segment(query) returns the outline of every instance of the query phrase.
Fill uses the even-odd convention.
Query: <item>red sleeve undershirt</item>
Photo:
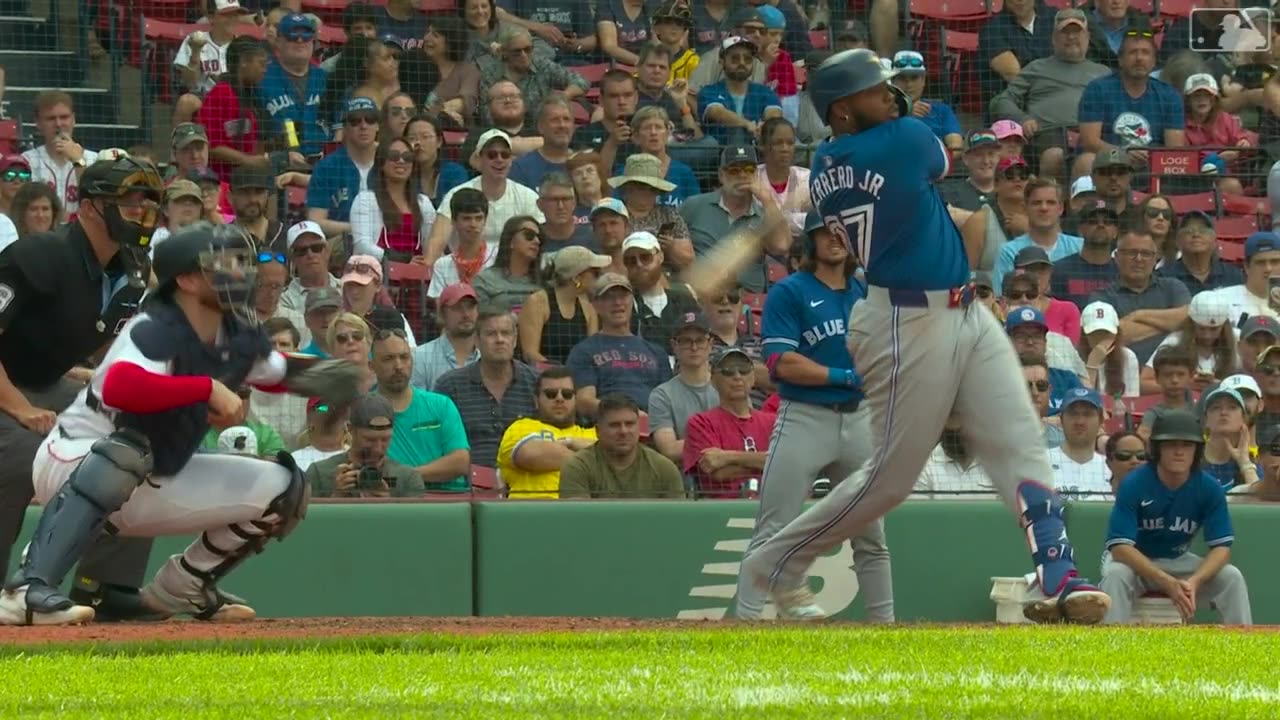
[[[108,369],[103,381],[101,401],[107,406],[125,412],[139,414],[157,413],[207,401],[212,391],[212,379],[207,376],[172,376],[154,373],[130,362],[116,362]]]

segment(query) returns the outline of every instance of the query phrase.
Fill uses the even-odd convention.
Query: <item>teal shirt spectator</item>
[[[412,388],[413,398],[408,407],[395,417],[391,442],[388,451],[388,457],[401,464],[417,468],[458,450],[471,450],[459,411],[451,399],[446,396],[417,388]],[[464,492],[470,489],[469,476],[463,475],[443,483],[426,483],[427,492]]]
[[[321,349],[313,338],[312,342],[300,350],[300,353],[308,355],[313,355],[318,357],[327,359],[330,356]]]
[[[994,288],[997,293],[1001,291],[1004,276],[1014,271],[1014,263],[1017,253],[1023,249],[1032,246],[1034,242],[1026,233],[1006,242],[1000,249],[993,268],[992,277]],[[1081,237],[1060,232],[1058,239],[1054,247],[1046,251],[1050,261],[1054,263],[1067,257],[1079,253],[1084,245]]]

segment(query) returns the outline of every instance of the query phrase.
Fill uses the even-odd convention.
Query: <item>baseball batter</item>
[[[951,412],[963,423],[965,438],[1025,530],[1043,597],[1025,606],[1024,615],[1035,621],[1101,622],[1110,604],[1107,595],[1077,576],[1062,516],[1063,503],[1050,486],[1051,472],[1035,415],[1012,347],[992,314],[973,298],[967,250],[934,185],[949,169],[949,153],[929,127],[906,113],[906,99],[886,82],[897,73],[883,68],[874,52],[861,49],[841,52],[824,61],[811,75],[811,94],[817,110],[833,129],[833,137],[815,152],[810,183],[811,198],[830,231],[845,242],[861,261],[868,285],[867,299],[853,306],[847,337],[863,384],[871,421],[872,455],[864,467],[746,558],[741,571],[770,592],[780,608],[805,601],[793,593],[816,557],[848,537],[857,536],[909,495]]]
[[[844,479],[870,458],[870,425],[859,378],[847,346],[845,324],[853,306],[866,295],[861,284],[851,276],[855,266],[845,243],[826,228],[816,211],[806,218],[803,267],[769,289],[763,316],[763,353],[781,399],[761,482],[759,509],[747,557],[800,514],[817,477]],[[886,546],[882,519],[875,519],[852,543],[856,573],[868,620],[893,623],[894,613],[889,551]],[[797,584],[775,592],[787,595],[787,601],[776,605],[782,619],[811,620],[824,618],[802,575]],[[735,615],[743,619],[759,619],[766,592],[740,573]]]
[[[304,515],[309,487],[287,452],[272,461],[228,455],[194,454],[213,418],[237,415],[242,401],[235,390],[246,382],[265,389],[283,386],[295,391],[316,390],[314,359],[290,358],[273,351],[269,337],[253,322],[254,246],[246,232],[234,226],[200,223],[175,234],[155,251],[154,268],[159,284],[143,311],[129,321],[90,381],[37,450],[32,472],[36,497],[46,507],[19,569],[0,595],[0,625],[76,624],[94,619],[94,608],[75,603],[58,589],[66,573],[104,528],[128,537],[200,533],[183,554],[170,557],[140,594],[142,603],[156,613],[220,621],[249,620],[255,613],[245,602],[218,589],[217,582],[273,538],[284,538]],[[353,397],[357,372],[333,373],[333,399]]]

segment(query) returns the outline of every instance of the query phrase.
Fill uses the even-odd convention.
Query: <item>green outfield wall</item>
[[[227,589],[250,599],[263,617],[382,615],[506,615],[718,619],[730,615],[739,564],[754,522],[754,501],[683,502],[679,501],[513,502],[477,503],[402,503],[312,504],[307,520],[284,542],[249,560],[226,584]],[[887,517],[898,619],[905,621],[991,621],[994,617],[990,577],[1021,575],[1029,570],[1023,536],[1004,507],[995,501],[909,501]],[[1275,548],[1280,547],[1280,505],[1232,504],[1236,535],[1234,560],[1248,579],[1256,623],[1280,623],[1280,576],[1273,572]],[[863,617],[848,544],[820,559],[811,574],[822,606],[848,620]],[[1084,503],[1068,506],[1067,519],[1081,572],[1097,578],[1109,505]],[[190,538],[164,538],[157,541],[152,571],[169,555],[181,551]],[[30,508],[21,543],[26,542],[41,509]]]

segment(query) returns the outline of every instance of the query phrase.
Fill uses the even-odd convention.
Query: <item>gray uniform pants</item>
[[[9,579],[9,559],[11,550],[21,531],[25,513],[33,497],[32,468],[37,449],[46,437],[29,431],[9,414],[0,413],[0,583]],[[121,538],[105,535],[87,550],[74,577],[76,585],[93,590],[98,582],[138,588],[143,582],[152,544],[151,538]],[[19,388],[33,406],[60,412],[69,406],[83,386],[63,378],[48,387],[36,390]]]
[[[864,466],[757,550],[743,565],[742,573],[752,575],[759,585],[787,588],[802,580],[814,559],[846,538],[859,535],[909,495],[953,411],[962,422],[964,437],[1015,517],[1022,512],[1016,490],[1022,480],[1033,480],[1052,488],[1052,473],[1041,434],[1041,425],[1027,392],[1018,359],[999,321],[980,303],[951,308],[947,291],[925,293],[929,307],[902,307],[892,303],[887,290],[872,286],[865,301],[854,305],[848,329],[856,366],[863,377],[866,396],[863,406],[869,414],[872,455]]]
[[[815,479],[826,476],[837,483],[862,465],[869,456],[871,438],[868,412],[862,408],[852,413],[840,413],[822,406],[784,400],[780,405],[762,478],[759,508],[753,534],[746,552],[747,558],[801,513]],[[852,541],[855,568],[867,618],[874,622],[894,622],[894,611],[890,556],[885,540],[883,522],[878,520]],[[746,573],[740,573],[735,616],[745,619],[759,619],[765,603],[767,592],[754,584]]]
[[[1223,623],[1233,625],[1252,625],[1251,609],[1246,582],[1240,570],[1232,564],[1226,564],[1215,576],[1200,587],[1196,600],[1197,608],[1208,604],[1218,612]],[[1125,564],[1115,561],[1108,552],[1104,558],[1100,588],[1111,597],[1111,606],[1104,619],[1104,623],[1115,624],[1132,622],[1134,604],[1144,593],[1158,589]],[[1172,559],[1149,558],[1153,564],[1178,579],[1190,577],[1201,564],[1203,558],[1188,552]]]

